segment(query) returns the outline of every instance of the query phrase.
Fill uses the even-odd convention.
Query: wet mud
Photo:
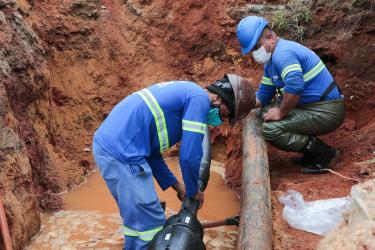
[[[42,219],[42,227],[40,232],[26,249],[28,250],[51,249],[59,249],[63,250],[78,249],[122,249],[123,244],[122,223],[117,207],[98,171],[96,171],[88,177],[87,181],[79,187],[61,195],[63,202],[63,210],[52,214],[43,214]],[[223,164],[212,161],[211,170],[211,177],[205,195],[205,203],[202,209],[198,213],[199,221],[206,222],[221,220],[227,217],[238,215],[240,211],[240,202],[237,196],[236,192],[227,187],[223,179],[224,173]],[[205,230],[204,242],[205,242],[207,249],[235,249],[237,238],[237,227],[233,226],[223,226]],[[155,181],[155,186],[159,195],[160,200],[165,201],[167,205],[166,212],[167,217],[176,213],[179,209],[181,205],[180,201],[177,199],[175,191],[169,189],[164,192],[159,188]],[[181,179],[178,163],[178,158],[169,158],[165,161],[177,177]]]

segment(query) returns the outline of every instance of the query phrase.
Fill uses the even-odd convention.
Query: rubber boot
[[[302,157],[294,157],[291,159],[293,163],[301,166],[307,166],[311,164],[314,158],[310,154],[306,153],[303,153]]]
[[[309,139],[306,145],[302,151],[302,153],[311,156],[310,162],[306,163],[301,169],[301,173],[311,174],[326,173],[330,166],[338,157],[340,153],[338,150],[328,145],[318,138],[313,136],[309,138]]]
[[[308,166],[312,164],[314,164],[315,156],[311,150],[310,150],[312,142],[313,142],[313,138],[314,137],[310,136],[305,146],[298,152],[302,154],[302,156],[296,157],[292,157],[291,159],[293,163],[302,166]]]

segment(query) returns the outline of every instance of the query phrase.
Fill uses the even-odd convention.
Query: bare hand
[[[263,116],[264,121],[277,121],[282,119],[283,117],[281,115],[279,108],[275,108],[277,107],[273,108],[270,108]]]
[[[185,186],[181,183],[178,181],[171,187],[177,192],[177,196],[180,201],[182,201],[184,199],[185,195]]]
[[[199,190],[193,198],[199,201],[199,209],[201,208],[204,202],[204,193],[200,191]]]

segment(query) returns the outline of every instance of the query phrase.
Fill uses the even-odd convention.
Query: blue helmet
[[[237,38],[241,46],[241,50],[243,55],[248,54],[255,46],[262,33],[263,29],[267,26],[268,23],[267,20],[262,17],[256,16],[247,16],[241,20],[237,27]]]

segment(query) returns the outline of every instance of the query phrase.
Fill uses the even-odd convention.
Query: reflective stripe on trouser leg
[[[134,230],[128,227],[124,226],[124,235],[127,236],[134,236],[138,237],[142,240],[145,241],[151,241],[156,233],[157,233],[162,230],[163,226],[162,226],[152,229],[145,231],[140,231]]]
[[[135,236],[126,235],[125,244],[125,248],[130,250],[135,249],[146,249],[153,231],[149,232],[147,231],[158,229],[164,224],[165,220],[164,212],[159,202],[154,186],[151,169],[147,162],[142,164],[128,164],[118,161],[109,155],[99,146],[93,146],[94,157],[101,174],[105,180],[108,188],[116,200],[125,226],[138,232],[146,232],[141,239],[140,235]]]
[[[299,106],[293,110],[282,120],[273,122],[264,122],[262,125],[262,134],[265,140],[277,148],[287,151],[299,152],[305,145],[310,135],[314,135],[315,136],[328,133],[333,131],[340,126],[344,119],[344,106],[342,100],[336,100],[334,101],[323,101]],[[276,105],[273,103],[261,109],[261,118],[265,112],[266,113],[268,109]]]

